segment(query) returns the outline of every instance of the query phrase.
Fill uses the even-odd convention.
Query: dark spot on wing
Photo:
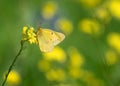
[[[51,32],[51,35],[53,35],[53,32]]]

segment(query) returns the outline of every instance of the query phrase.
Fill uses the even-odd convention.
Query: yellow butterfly
[[[37,38],[39,45],[40,50],[43,52],[48,52],[52,51],[52,50],[54,47],[55,46],[60,43],[60,42],[64,40],[65,36],[65,35],[59,32],[54,31],[49,29],[39,28],[37,32]]]

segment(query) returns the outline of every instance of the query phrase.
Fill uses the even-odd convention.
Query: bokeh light
[[[120,53],[120,34],[118,33],[110,33],[107,38],[107,41],[110,46],[114,48]]]
[[[59,47],[55,47],[52,52],[44,53],[43,54],[43,55],[46,60],[53,61],[54,60],[60,62],[64,62],[66,59],[66,54],[63,49]]]
[[[119,60],[117,55],[114,51],[110,50],[106,52],[106,61],[108,65],[113,65],[117,63],[118,61]]]
[[[19,85],[21,81],[21,78],[19,73],[14,70],[12,70],[9,75],[7,80],[7,84],[12,86],[15,85],[13,86],[18,85]]]
[[[120,19],[120,8],[119,10],[120,6],[120,1],[118,0],[113,0],[108,3],[108,8],[112,15],[117,18]]]
[[[85,19],[81,21],[80,21],[78,25],[79,29],[82,31],[87,34],[94,35],[99,35],[100,34],[102,30],[101,31],[101,26],[100,25],[97,21],[89,19]]]
[[[71,33],[72,33],[73,27],[73,26],[72,22],[64,18],[61,18],[57,20],[55,24],[56,28],[59,28],[60,29],[67,35]]]
[[[89,8],[93,8],[100,4],[100,1],[102,0],[79,0],[84,6]]]
[[[44,4],[42,11],[42,14],[43,18],[48,20],[54,17],[54,16],[57,11],[57,6],[56,2],[48,1],[48,2]]]

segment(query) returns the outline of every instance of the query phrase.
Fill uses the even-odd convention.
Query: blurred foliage
[[[64,41],[56,47],[55,47],[53,51],[49,53],[42,53],[39,49],[38,45],[31,45],[26,43],[25,48],[15,64],[15,65],[9,76],[7,81],[6,86],[120,86],[120,73],[119,75],[120,69],[120,0],[33,0],[10,0],[12,1],[4,0],[0,0],[0,27],[1,25],[0,34],[0,83],[4,82],[3,81],[4,75],[8,69],[12,61],[14,56],[17,54],[20,47],[20,42],[22,34],[22,26],[33,26],[37,31],[38,26],[51,29],[65,33],[66,37]]]

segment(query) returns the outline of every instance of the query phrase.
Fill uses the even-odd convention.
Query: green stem
[[[17,59],[20,55],[23,49],[23,45],[24,41],[21,41],[21,47],[18,53],[13,60],[10,66],[6,75],[5,74],[5,78],[2,84],[2,86],[4,86],[8,77],[8,76],[10,73]]]

